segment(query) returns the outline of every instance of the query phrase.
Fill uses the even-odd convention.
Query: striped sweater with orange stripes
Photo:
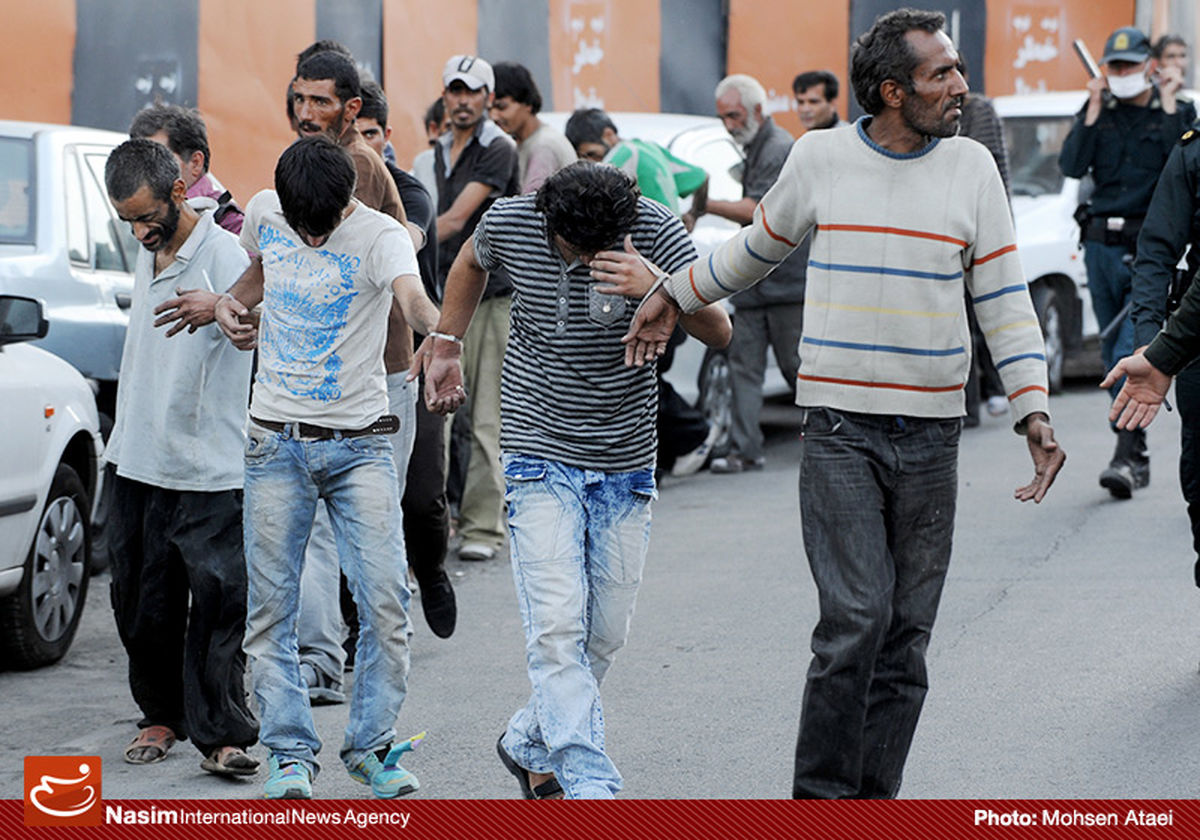
[[[1004,188],[990,153],[978,143],[961,137],[935,139],[920,151],[898,155],[870,141],[864,117],[853,125],[805,134],[796,142],[777,181],[755,209],[753,222],[715,251],[669,278],[669,289],[686,313],[751,286],[777,266],[812,229],[796,403],[864,413],[927,417],[962,416],[972,342],[963,300],[965,284],[1004,384],[1015,424],[1034,412],[1047,412],[1048,394],[1043,340],[1021,267]]]

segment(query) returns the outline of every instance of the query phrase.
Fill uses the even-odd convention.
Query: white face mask
[[[1150,83],[1144,72],[1140,73],[1133,73],[1121,76],[1113,75],[1107,77],[1107,83],[1110,90],[1117,99],[1125,100],[1135,98],[1149,88]]]

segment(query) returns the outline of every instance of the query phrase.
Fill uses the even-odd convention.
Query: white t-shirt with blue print
[[[358,203],[322,246],[311,248],[287,225],[274,190],[263,190],[249,202],[240,241],[246,250],[263,256],[264,294],[258,340],[259,361],[253,389],[251,415],[262,419],[281,422],[300,421],[344,430],[364,428],[389,411],[383,355],[394,278],[420,274],[409,234],[396,220]]]

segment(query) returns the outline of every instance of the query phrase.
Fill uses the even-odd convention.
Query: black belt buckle
[[[400,421],[398,416],[393,414],[387,414],[378,418],[367,430],[371,434],[383,434],[388,435],[397,433],[400,428]]]

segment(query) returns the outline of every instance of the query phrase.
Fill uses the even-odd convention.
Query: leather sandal
[[[506,769],[517,779],[525,799],[563,799],[564,793],[557,779],[553,778],[531,787],[529,771],[517,764],[506,751],[502,744],[503,732],[497,743],[497,752]]]
[[[253,775],[258,771],[259,761],[248,755],[242,748],[235,746],[225,746],[216,748],[202,761],[200,766],[205,771],[219,775]]]
[[[165,759],[170,748],[175,744],[177,739],[175,734],[169,727],[161,725],[153,725],[141,729],[138,734],[124,750],[124,758],[126,762],[133,764],[150,764],[159,762]],[[154,751],[147,757],[139,755],[140,751],[149,749]]]

